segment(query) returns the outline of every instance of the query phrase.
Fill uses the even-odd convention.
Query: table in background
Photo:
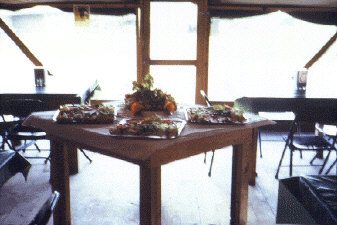
[[[58,109],[60,105],[67,104],[80,104],[82,101],[82,97],[85,93],[86,89],[67,86],[56,86],[48,85],[45,87],[38,87],[32,86],[18,87],[14,85],[5,85],[0,88],[0,115],[2,110],[2,102],[7,100],[18,99],[37,99],[43,101],[46,107],[45,110],[54,110]],[[72,156],[69,158],[75,162],[71,164],[72,166],[70,169],[71,174],[75,174],[78,172],[77,153],[77,149],[73,149],[71,152]]]
[[[36,99],[40,100],[44,102],[46,106],[46,110],[54,110],[58,109],[60,105],[65,104],[77,104],[81,103],[81,97],[84,93],[86,89],[80,88],[79,89],[72,87],[67,87],[69,88],[53,86],[39,87],[30,86],[24,87],[18,87],[9,85],[11,86],[0,87],[0,106],[2,101],[6,100],[17,99]]]
[[[311,107],[311,110],[320,111],[322,116],[327,115],[336,114],[336,122],[337,120],[337,93],[335,90],[334,92],[325,90],[321,90],[320,92],[309,91],[285,91],[282,93],[278,92],[272,93],[267,93],[259,95],[253,95],[235,99],[234,106],[249,112],[257,114],[260,112],[295,112],[299,111],[304,108]],[[256,167],[256,159],[253,163],[254,172]],[[332,116],[326,116],[329,118]]]
[[[231,207],[231,224],[247,224],[248,196],[248,177],[251,176],[249,168],[249,159],[254,151],[250,151],[255,144],[253,130],[258,127],[271,124],[271,122],[266,120],[258,120],[246,125],[203,125],[187,123],[181,134],[178,138],[171,140],[152,140],[136,139],[114,138],[109,133],[109,128],[112,125],[65,125],[54,123],[52,112],[39,112],[31,115],[25,122],[26,125],[34,126],[45,131],[51,140],[52,159],[51,157],[51,169],[52,185],[54,190],[58,190],[61,194],[60,200],[54,214],[54,224],[71,225],[69,170],[69,150],[76,146],[133,163],[139,165],[140,169],[140,224],[161,224],[161,166],[168,163],[212,150],[220,149],[227,146],[233,146]],[[184,111],[180,110],[172,117],[184,118]]]
[[[244,97],[239,98],[235,100],[235,106],[247,111],[254,113],[265,112],[293,112],[301,108],[310,106],[314,106],[318,110],[323,110],[328,112],[332,112],[336,111],[337,105],[337,90],[332,90],[335,92],[328,92],[323,90],[320,92],[300,91],[296,91],[289,92],[285,91],[284,93],[266,93],[247,95]]]

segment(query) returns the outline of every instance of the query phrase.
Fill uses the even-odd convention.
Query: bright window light
[[[132,14],[122,16],[100,15],[90,14],[90,26],[76,26],[73,13],[64,12],[58,9],[46,6],[40,6],[13,12],[2,10],[0,12],[0,16],[43,64],[49,70],[55,75],[51,77],[47,77],[47,85],[55,84],[65,85],[66,83],[79,86],[85,85],[89,85],[97,79],[102,89],[103,98],[114,99],[124,99],[125,89],[132,89],[132,81],[137,79],[136,56],[136,16]],[[34,86],[33,64],[23,54],[19,49],[7,36],[1,28],[0,30],[0,49],[1,73],[6,75],[6,79],[11,79],[19,85],[27,85],[28,80],[30,85]]]
[[[280,95],[294,90],[295,81],[292,79],[298,70],[304,67],[305,65],[336,32],[336,26],[328,26],[315,24],[296,19],[285,13],[279,12],[258,16],[236,19],[225,19],[213,18],[211,22],[208,93],[210,99],[221,101],[230,101],[245,95]],[[313,67],[309,69],[307,89],[315,89],[320,90],[330,87],[337,82],[337,78],[335,74],[337,63],[336,51],[337,45],[336,43],[329,50]]]

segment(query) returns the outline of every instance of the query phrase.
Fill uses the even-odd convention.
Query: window
[[[151,24],[150,56],[151,60],[196,60],[197,22],[197,5],[192,3],[186,2],[181,3],[173,2],[151,2],[150,10]],[[163,65],[154,65],[150,66],[151,75],[154,77],[154,86],[162,89],[173,96],[178,103],[195,103],[196,75],[196,69],[194,65],[166,65],[164,62]]]
[[[210,99],[220,101],[232,101],[239,97],[246,95],[272,94],[277,95],[281,95],[287,91],[292,91],[296,82],[292,79],[299,69],[303,68],[306,64],[336,32],[336,26],[331,26],[319,25],[296,19],[285,13],[279,12],[275,12],[265,15],[235,19],[226,19],[212,18],[211,23],[208,94]],[[308,84],[307,89],[312,89],[319,90],[326,87],[330,87],[337,82],[337,78],[333,72],[336,71],[337,63],[336,52],[337,44],[335,43],[323,57],[315,64],[310,68],[308,76]]]
[[[132,81],[137,79],[136,50],[136,16],[132,14],[122,16],[100,15],[90,14],[90,26],[76,26],[73,13],[65,12],[58,9],[46,6],[40,6],[22,10],[16,12],[1,10],[0,16],[43,64],[48,69],[55,75],[47,78],[47,85],[58,83],[61,85],[67,82],[71,84],[84,85],[88,86],[97,79],[102,89],[102,98],[115,99],[124,99],[125,90],[132,90]],[[7,74],[6,78],[11,82],[22,80],[19,85],[34,85],[33,72],[34,65],[21,53],[19,49],[7,36],[1,28],[0,31],[0,48],[1,74]]]

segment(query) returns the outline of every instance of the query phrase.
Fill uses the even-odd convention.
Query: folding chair
[[[300,123],[304,122],[317,123],[335,123],[337,120],[337,109],[321,109],[314,106],[307,106],[296,110],[295,114],[295,118],[292,123],[289,130],[288,136],[286,140],[285,146],[276,172],[275,178],[278,179],[279,171],[286,151],[289,147],[290,155],[289,175],[292,176],[293,164],[293,151],[300,151],[301,153],[307,151],[312,151],[321,152],[325,151],[329,152],[320,168],[319,174],[321,174],[325,166],[328,161],[331,151],[336,151],[336,135],[331,137],[323,136],[317,136],[314,132],[308,133],[304,133],[298,130]],[[312,165],[314,158],[310,164]]]
[[[7,110],[5,111],[18,119],[18,121],[14,125],[8,126],[5,137],[5,140],[11,149],[17,152],[21,151],[25,152],[27,148],[31,146],[35,146],[38,151],[41,152],[41,150],[37,144],[37,140],[47,140],[45,133],[39,129],[22,125],[23,121],[33,112],[41,111],[45,110],[45,105],[42,101],[34,99],[8,99],[3,102],[3,107]],[[50,158],[50,152],[47,157],[39,156],[24,156],[27,158],[40,158],[45,159],[45,164]]]

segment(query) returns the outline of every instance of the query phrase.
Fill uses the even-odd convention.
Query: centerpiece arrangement
[[[131,111],[134,115],[139,114],[144,110],[147,111],[164,111],[170,113],[176,111],[177,107],[175,100],[171,95],[164,92],[160,89],[157,88],[153,89],[153,82],[154,84],[153,77],[149,74],[147,74],[144,79],[143,83],[139,83],[136,81],[133,82],[133,89],[134,93],[125,95],[125,108]]]

